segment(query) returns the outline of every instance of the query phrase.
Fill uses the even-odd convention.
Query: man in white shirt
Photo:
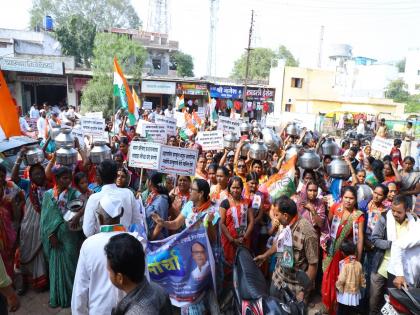
[[[117,177],[117,165],[115,161],[109,160],[105,160],[97,167],[97,171],[103,183],[103,186],[100,192],[91,195],[88,200],[85,209],[83,221],[83,231],[87,238],[99,232],[99,225],[96,216],[96,212],[100,205],[100,200],[106,196],[110,197],[112,199],[121,201],[122,207],[125,209],[120,221],[127,229],[132,224],[143,225],[144,220],[142,215],[143,211],[143,206],[140,200],[136,200],[133,193],[127,188],[120,188],[116,186],[115,181]]]
[[[46,130],[47,126],[47,120],[46,118],[47,114],[45,110],[43,109],[41,110],[40,111],[40,116],[37,122],[38,137],[43,139],[46,140],[47,134]]]
[[[415,134],[412,122],[407,122],[407,124],[404,132],[403,141],[401,148],[401,154],[403,159],[407,156],[411,156],[411,145],[412,143],[415,139]]]
[[[99,208],[96,213],[100,224],[100,229],[99,233],[91,236],[85,240],[81,248],[74,281],[71,304],[72,315],[83,315],[110,314],[112,309],[123,296],[123,292],[117,289],[110,280],[107,270],[107,259],[105,255],[104,247],[112,236],[125,232],[124,226],[120,224],[120,218],[123,214],[124,210],[121,201],[114,199],[110,196],[105,195],[100,201]]]
[[[174,117],[174,113],[173,106],[172,104],[168,104],[168,108],[166,110],[165,108],[164,115],[166,117],[174,118],[172,117]]]
[[[33,104],[30,109],[29,115],[31,119],[38,119],[40,116],[39,109],[38,111],[38,106],[35,104]]]

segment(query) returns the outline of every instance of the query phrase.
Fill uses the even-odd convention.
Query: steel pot
[[[298,164],[301,168],[305,169],[312,170],[316,169],[320,167],[320,159],[319,155],[315,153],[316,152],[312,149],[308,149],[299,157]]]
[[[249,133],[251,130],[251,126],[247,121],[246,123],[245,121],[241,123],[240,126],[240,132],[245,133]]]
[[[268,148],[265,144],[263,140],[259,140],[258,142],[255,142],[250,145],[250,156],[252,159],[259,160],[265,160],[267,156],[268,152]]]
[[[280,138],[276,135],[272,129],[268,128],[264,128],[262,131],[263,139],[269,150],[274,152],[278,151],[282,143]]]
[[[68,223],[72,220],[77,213],[83,209],[84,205],[84,201],[80,199],[74,199],[68,203],[66,207],[66,211],[63,216],[63,219]],[[81,217],[77,228],[76,229],[72,229],[69,224],[69,226],[70,230],[77,231],[81,230],[82,228],[82,223],[83,217]]]
[[[251,143],[250,145],[250,140],[246,140],[245,139],[244,144],[241,149],[241,156],[247,157],[248,153],[250,149]]]
[[[71,128],[67,127],[62,127],[61,130],[60,134],[56,137],[55,138],[56,147],[58,148],[62,148],[67,147],[65,148],[70,148],[74,147],[74,137],[71,132],[72,130]]]
[[[90,152],[90,158],[91,162],[95,164],[99,164],[103,161],[112,159],[111,153],[111,149],[107,146],[106,147],[106,142],[101,140],[97,140],[94,142],[94,146]]]
[[[24,161],[26,165],[34,165],[43,162],[45,157],[43,152],[39,145],[29,146],[24,156]]]
[[[74,148],[70,148],[65,147],[58,149],[56,152],[56,160],[58,164],[66,165],[70,165],[78,163],[77,162],[77,152]]]
[[[349,178],[351,174],[350,169],[348,165],[344,160],[345,159],[341,156],[333,156],[333,158],[332,162],[328,165],[327,170],[329,175],[334,178],[338,178],[347,179]]]
[[[361,185],[357,185],[357,199],[358,203],[363,200],[371,200],[373,196],[373,190],[366,184],[359,184]]]
[[[52,140],[55,140],[58,135],[60,134],[61,130],[61,128],[59,127],[55,127],[51,129],[50,132],[50,136]]]
[[[293,144],[287,149],[286,153],[285,158],[286,161],[293,157],[294,155],[298,155],[301,148],[301,146],[299,145]]]
[[[288,125],[286,129],[286,133],[291,136],[299,136],[300,132],[300,129],[298,125],[294,122],[292,122],[292,123]]]
[[[237,145],[239,141],[239,138],[233,133],[228,133],[224,138],[224,147],[229,150],[235,150]]]
[[[327,138],[325,142],[322,145],[322,151],[323,155],[328,155],[332,156],[340,154],[339,153],[339,147],[337,143],[335,142],[333,138]]]

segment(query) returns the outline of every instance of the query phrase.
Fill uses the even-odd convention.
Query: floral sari
[[[331,225],[331,242],[328,248],[328,251],[324,257],[322,264],[323,273],[322,286],[322,301],[328,310],[329,314],[332,315],[336,314],[336,301],[337,291],[335,286],[339,273],[339,262],[344,258],[340,250],[340,247],[343,241],[347,239],[352,239],[357,244],[358,230],[358,225],[360,222],[364,222],[364,217],[362,212],[358,210],[354,210],[347,220],[343,221],[341,220],[344,212],[343,206],[339,203],[330,208],[333,214],[333,221]]]

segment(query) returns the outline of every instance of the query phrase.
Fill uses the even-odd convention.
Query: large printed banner
[[[198,155],[198,151],[194,149],[186,149],[172,146],[162,145],[161,150],[160,167],[160,171],[165,173],[188,176],[195,176],[196,164]]]
[[[101,135],[104,133],[105,129],[105,119],[96,117],[88,117],[82,116],[81,119],[81,125],[82,129],[86,135]]]
[[[224,148],[224,144],[223,133],[220,129],[215,131],[210,131],[198,132],[197,139],[196,137],[196,142],[202,146],[203,151],[220,150]]]
[[[376,136],[372,142],[372,150],[378,151],[385,155],[391,154],[390,153],[393,147],[393,139],[388,139]]]
[[[129,167],[152,169],[150,170],[159,170],[159,165],[161,145],[158,143],[133,141],[130,143],[129,154]]]
[[[155,118],[155,122],[158,124],[164,125],[165,126],[167,135],[176,135],[177,121],[177,119],[175,118],[168,117],[161,115],[157,115],[156,113]]]
[[[185,306],[196,301],[211,285],[215,290],[215,267],[214,260],[210,245],[205,228],[201,224],[198,228],[192,225],[180,233],[171,236],[163,240],[148,242],[147,251],[147,266],[151,281],[152,281],[162,286],[170,296],[172,304],[179,307]]]
[[[229,117],[219,116],[218,120],[218,124],[217,128],[218,130],[222,130],[224,134],[235,133],[239,138],[240,136],[240,127],[241,121],[239,120],[235,120]]]

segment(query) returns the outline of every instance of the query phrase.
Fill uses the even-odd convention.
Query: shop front
[[[176,90],[176,82],[158,81],[143,80],[141,83],[141,92],[143,103],[148,101],[147,105],[151,103],[151,108],[155,109],[157,105],[164,109],[170,104],[174,105],[174,97]]]
[[[259,121],[268,114],[274,112],[274,104],[275,90],[274,88],[256,87],[248,87],[246,95],[247,102],[245,110],[250,120],[255,119]]]
[[[185,104],[190,110],[194,110],[201,113],[201,110],[208,101],[208,89],[207,84],[201,83],[176,83],[176,95],[179,97],[184,95],[184,100]]]
[[[239,86],[216,85],[212,85],[210,88],[210,92],[211,98],[215,100],[216,102],[215,106],[217,111],[222,113],[226,116],[230,116],[233,109],[236,113],[240,113],[242,108],[243,91],[243,87]]]

